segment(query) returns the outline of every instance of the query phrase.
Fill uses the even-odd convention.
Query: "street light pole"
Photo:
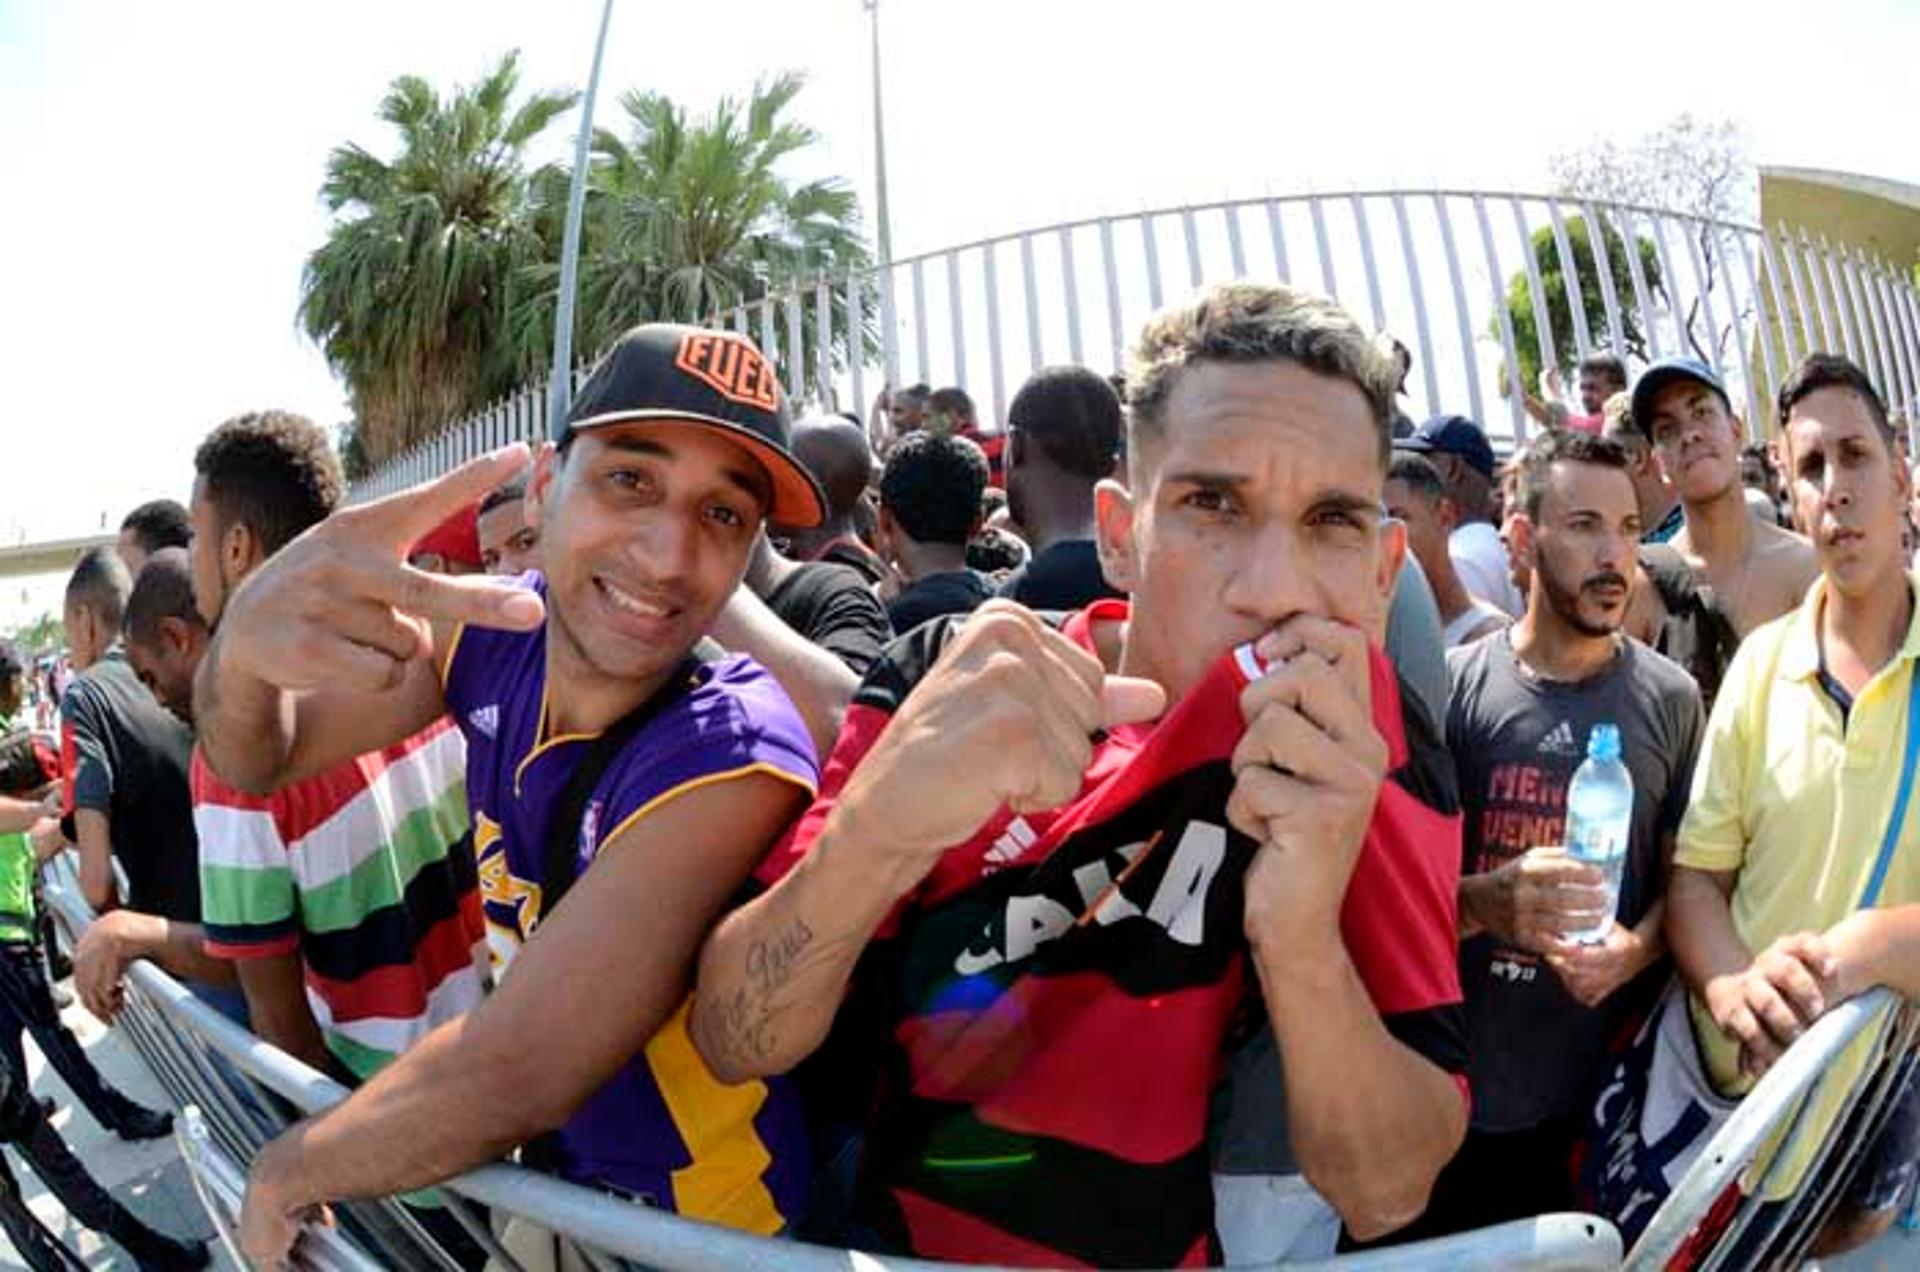
[[[878,10],[880,0],[861,0],[870,18],[871,58],[873,93],[873,114],[875,139],[876,199],[880,261],[883,269],[891,264],[892,258],[886,170],[886,155]]]
[[[879,0],[861,0],[870,20],[870,32],[875,150],[876,203],[884,369],[888,392],[898,388],[897,344],[894,337],[895,311],[892,266],[893,259],[886,170],[886,154],[879,26]]]
[[[548,408],[548,436],[557,437],[570,407],[572,350],[580,233],[589,158],[595,102],[613,4],[613,0],[605,0],[588,81],[583,99],[564,228]]]

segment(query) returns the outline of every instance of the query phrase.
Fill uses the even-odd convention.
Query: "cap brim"
[[[1731,402],[1724,387],[1712,378],[1686,367],[1668,366],[1653,369],[1643,374],[1634,386],[1630,406],[1634,426],[1637,431],[1650,438],[1652,434],[1650,422],[1647,417],[1656,396],[1667,387],[1681,382],[1696,384],[1712,389],[1731,410]]]
[[[1439,449],[1431,440],[1417,435],[1411,435],[1393,439],[1391,448],[1418,453],[1433,453]]]
[[[765,471],[772,491],[766,516],[770,521],[795,528],[813,528],[825,523],[827,506],[824,493],[809,471],[790,453],[745,427],[726,420],[680,409],[644,409],[611,412],[567,423],[567,434],[624,423],[658,423],[696,426],[716,431],[752,455]]]

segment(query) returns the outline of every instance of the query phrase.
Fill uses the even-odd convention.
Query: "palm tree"
[[[628,136],[597,129],[582,233],[577,306],[578,348],[598,351],[637,321],[697,321],[790,284],[840,277],[869,265],[856,196],[843,180],[829,178],[794,185],[780,169],[819,140],[814,129],[781,117],[805,84],[802,75],[789,73],[756,85],[746,103],[724,97],[704,119],[690,120],[685,109],[660,93],[634,91],[622,98]],[[526,287],[514,318],[514,346],[522,371],[538,370],[550,346],[559,254],[525,270]],[[548,243],[558,243],[567,185],[566,171],[549,167],[534,178],[535,224]],[[815,315],[811,303],[804,308],[809,349]],[[836,340],[838,356],[845,357],[844,337]],[[836,292],[833,304],[844,306],[844,292]],[[832,325],[844,334],[844,315]]]
[[[376,464],[512,385],[516,371],[505,333],[525,266],[540,259],[544,245],[530,218],[529,183],[522,160],[529,145],[577,101],[574,91],[542,91],[517,104],[518,53],[507,54],[476,84],[458,88],[444,101],[421,77],[396,78],[378,113],[399,132],[400,151],[388,162],[351,143],[331,152],[321,196],[335,219],[326,242],[307,258],[298,319],[348,385],[366,459]]]

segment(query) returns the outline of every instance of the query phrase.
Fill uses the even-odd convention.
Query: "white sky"
[[[882,0],[889,173],[896,256],[1063,219],[1190,201],[1365,184],[1543,189],[1547,155],[1601,135],[1634,136],[1685,110],[1739,121],[1759,162],[1836,168],[1920,182],[1912,67],[1920,46],[1920,0],[1829,0],[1810,13],[1805,4],[1611,0],[1601,5],[1347,3],[1199,0],[1163,5],[1076,0]],[[473,78],[505,49],[520,47],[526,86],[584,84],[598,0],[335,0],[321,4],[0,0],[0,369],[0,543],[113,526],[139,500],[186,494],[196,440],[223,417],[254,406],[285,405],[330,425],[346,417],[343,393],[293,323],[301,265],[326,228],[316,194],[329,148],[350,138],[385,154],[391,142],[373,113],[391,78],[411,71],[443,86]],[[618,119],[617,96],[630,87],[658,88],[697,109],[782,68],[811,74],[796,112],[827,139],[799,175],[846,174],[871,208],[872,152],[867,30],[858,0],[740,0],[689,6],[616,0],[598,120]],[[0,629],[47,608],[53,583],[0,582]],[[571,119],[547,135],[539,159],[567,152]]]

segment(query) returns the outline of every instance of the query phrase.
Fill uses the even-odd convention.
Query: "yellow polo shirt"
[[[1744,943],[1757,953],[1782,936],[1802,931],[1822,932],[1855,911],[1863,895],[1892,813],[1904,753],[1911,682],[1920,649],[1920,605],[1900,651],[1859,693],[1844,726],[1838,706],[1818,682],[1817,623],[1827,588],[1822,578],[1799,609],[1750,633],[1726,673],[1703,739],[1689,806],[1679,830],[1675,864],[1705,871],[1738,871],[1731,901],[1733,922]],[[1877,905],[1887,907],[1920,902],[1920,821],[1910,808]],[[1753,1084],[1738,1073],[1738,1047],[1722,1034],[1697,1000],[1692,1004],[1695,1030],[1710,1077],[1725,1095],[1741,1094]],[[1856,1047],[1839,1060],[1856,1073],[1865,1063],[1865,1049]],[[1833,1083],[1828,1104],[1836,1104],[1847,1083]],[[1832,1109],[1810,1122],[1809,1130],[1826,1125]],[[1819,1137],[1801,1135],[1809,1153]]]

